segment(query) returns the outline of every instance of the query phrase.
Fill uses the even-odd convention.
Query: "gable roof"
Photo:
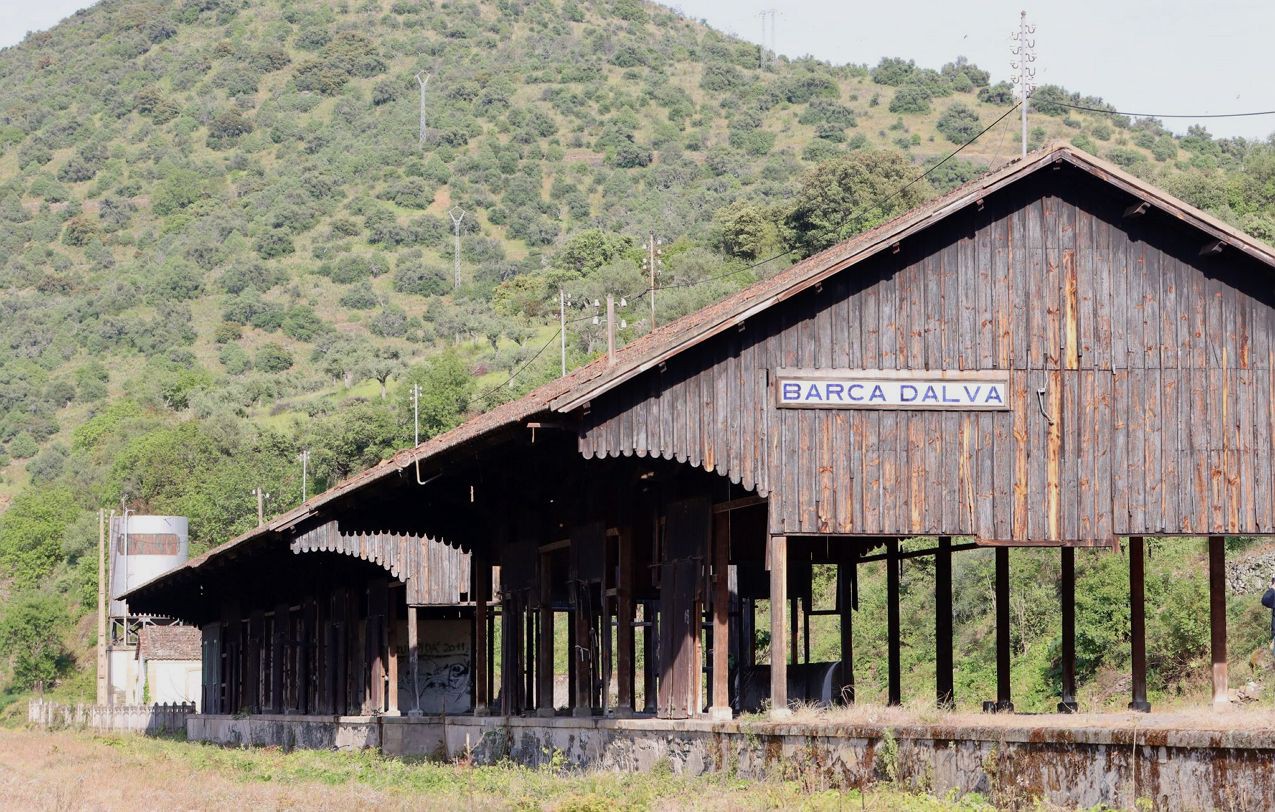
[[[191,626],[171,625],[144,625],[139,632],[137,654],[138,659],[147,660],[165,660],[198,661],[202,658],[201,647],[202,638],[200,629]]]
[[[408,468],[538,415],[570,412],[677,355],[802,292],[997,191],[1060,162],[1071,165],[1193,227],[1218,242],[1275,269],[1275,249],[1111,164],[1068,144],[1053,144],[986,174],[878,226],[805,259],[714,304],[662,326],[618,349],[613,364],[602,357],[542,386],[519,399],[506,403],[355,475],[276,519],[196,558],[171,573],[196,568],[243,542],[271,533],[285,532],[316,514],[321,507],[386,476],[403,473]],[[129,594],[144,591],[145,583]]]

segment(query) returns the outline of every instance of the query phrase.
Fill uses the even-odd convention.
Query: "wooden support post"
[[[538,684],[536,671],[538,614],[532,610],[530,600],[528,600],[527,609],[524,615],[524,664],[523,677],[525,701],[523,706],[525,711],[530,711],[537,707],[536,696]]]
[[[418,607],[410,604],[407,609],[408,616],[407,639],[409,663],[412,685],[411,709],[407,712],[409,716],[422,716],[420,706],[419,643]],[[474,658],[474,675],[480,674],[483,666],[481,652],[483,648],[476,644]],[[475,707],[477,703],[479,686],[485,686],[485,681],[480,677],[476,677],[475,686]]]
[[[855,570],[858,564],[855,559],[856,551],[848,544],[844,544],[838,568],[837,579],[839,618],[839,648],[841,660],[841,684],[839,692],[839,700],[841,704],[850,705],[854,703],[854,679],[852,623],[854,607]]]
[[[287,639],[287,627],[289,616],[289,608],[287,602],[281,602],[275,605],[273,617],[270,664],[271,669],[270,680],[270,712],[277,714],[283,714],[286,708],[283,699],[284,675],[284,663]]]
[[[629,528],[621,528],[618,542],[617,623],[617,660],[618,682],[616,716],[629,716],[634,709],[635,670],[633,582],[633,534]]]
[[[554,615],[552,601],[552,586],[551,581],[552,571],[550,554],[545,553],[540,555],[540,567],[539,612],[540,616],[539,641],[537,654],[538,690],[537,716],[552,717],[555,713],[554,700]]]
[[[1129,566],[1131,638],[1132,699],[1129,705],[1130,710],[1141,712],[1150,712],[1146,689],[1145,616],[1145,550],[1143,536],[1130,536],[1128,546]]]
[[[475,716],[489,713],[491,677],[491,633],[492,625],[490,615],[491,584],[492,580],[490,565],[486,558],[473,555],[471,561],[472,592],[475,605],[474,616],[474,686],[473,703]],[[413,657],[413,678],[417,679],[417,665]]]
[[[713,594],[712,669],[713,682],[710,715],[712,719],[729,720],[733,717],[729,695],[729,612],[730,596],[729,579],[730,513],[716,513],[714,517],[713,550]]]
[[[572,583],[574,596],[573,602],[572,623],[575,630],[573,649],[570,656],[576,664],[573,686],[575,701],[572,707],[572,715],[578,717],[592,717],[592,706],[591,702],[593,677],[592,666],[593,650],[590,629],[591,622],[590,614],[587,610],[587,591],[593,586],[576,580]]]
[[[643,709],[645,713],[653,714],[657,713],[657,698],[658,692],[657,683],[658,621],[657,612],[653,607],[653,603],[648,601],[643,604],[643,686],[644,692]]]
[[[1225,538],[1221,536],[1210,536],[1208,540],[1209,567],[1211,647],[1213,702],[1215,706],[1223,706],[1229,703],[1228,679],[1226,609],[1225,550]]]
[[[1062,683],[1061,688],[1061,700],[1058,706],[1059,713],[1074,713],[1079,711],[1075,696],[1076,687],[1075,676],[1075,553],[1074,547],[1061,547],[1061,576],[1060,580]]]
[[[783,718],[791,715],[787,695],[786,628],[784,612],[787,602],[787,572],[788,568],[787,541],[786,536],[770,536],[768,561],[770,570],[770,620],[771,630],[770,653],[770,675],[771,715],[775,718]]]
[[[400,716],[399,689],[399,625],[397,621],[398,617],[394,600],[391,598],[386,616],[387,638],[387,684],[386,714],[390,716]],[[401,594],[399,589],[393,589],[391,595]]]
[[[899,607],[900,597],[899,543],[897,539],[891,539],[887,544],[887,629],[888,669],[887,704],[892,705],[901,705],[900,637],[901,636]]]
[[[954,707],[952,566],[951,538],[945,536],[938,539],[939,549],[935,557],[936,690],[937,707],[949,709]]]
[[[788,607],[790,620],[789,627],[790,663],[795,665],[800,662],[798,653],[799,633],[799,598],[794,598],[788,595]]]
[[[997,698],[994,702],[984,702],[983,708],[984,712],[1013,712],[1014,708],[1011,697],[1011,685],[1010,674],[1011,662],[1009,596],[1009,547],[996,547],[995,552],[995,599]]]

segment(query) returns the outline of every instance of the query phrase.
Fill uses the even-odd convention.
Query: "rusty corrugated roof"
[[[515,400],[497,407],[354,476],[274,520],[196,558],[157,580],[194,568],[252,538],[286,530],[313,515],[316,509],[368,484],[503,428],[547,412],[569,412],[683,351],[799,293],[994,192],[1057,162],[1066,162],[1146,202],[1268,266],[1275,267],[1275,249],[1259,241],[1109,163],[1068,144],[1053,144],[967,183],[870,230],[805,259],[714,304],[658,328],[618,350],[614,364],[602,357]]]

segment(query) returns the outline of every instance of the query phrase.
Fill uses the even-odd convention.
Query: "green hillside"
[[[554,343],[559,287],[585,303],[611,292],[626,294],[624,339],[648,330],[646,235],[662,240],[658,319],[685,313],[1018,155],[1017,115],[1010,116],[904,195],[897,188],[1011,110],[1009,86],[957,56],[941,67],[888,59],[873,67],[780,58],[760,68],[757,47],[638,0],[485,0],[479,3],[420,0],[108,0],[0,54],[0,516],[0,683],[20,687],[68,674],[85,635],[75,625],[95,587],[96,508],[102,504],[190,516],[194,548],[204,550],[255,523],[254,487],[270,491],[269,513],[286,511],[301,499],[299,449],[311,448],[311,493],[412,442],[410,386],[422,383],[422,435],[429,436],[559,373]],[[1121,164],[1265,239],[1275,237],[1275,150],[1268,144],[1168,134],[1158,122],[1074,111],[1065,104],[1104,108],[1102,100],[1044,86],[1033,100],[1032,143],[1060,137]],[[597,354],[603,329],[586,308],[573,310],[568,332],[571,366]],[[452,207],[463,207],[461,287],[452,287]],[[417,73],[427,74],[427,139],[419,143]]]

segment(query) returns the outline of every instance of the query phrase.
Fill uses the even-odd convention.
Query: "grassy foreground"
[[[0,809],[223,809],[353,808],[614,810],[679,809],[975,810],[993,808],[974,795],[953,802],[905,792],[883,783],[862,791],[821,789],[798,780],[749,781],[723,776],[683,777],[663,768],[640,774],[575,771],[557,768],[530,769],[509,765],[486,767],[393,759],[374,754],[319,751],[242,750],[136,736],[106,737],[75,733],[0,730]]]

